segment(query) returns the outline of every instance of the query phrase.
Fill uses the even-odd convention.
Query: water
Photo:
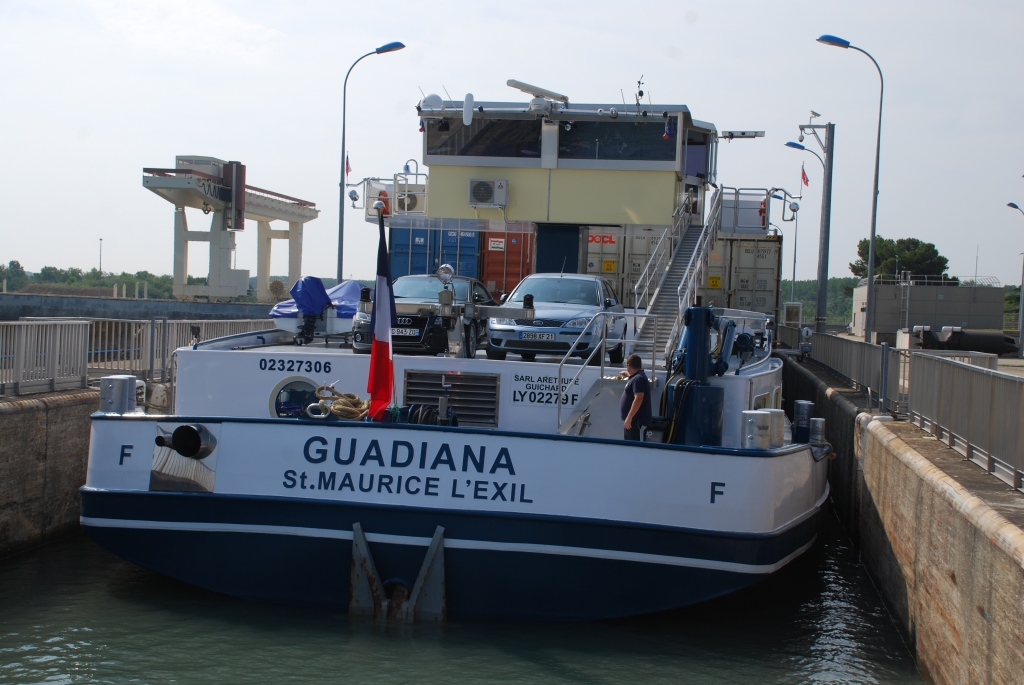
[[[118,559],[81,535],[0,561],[0,683],[255,683],[495,683],[921,683],[914,662],[837,524],[833,522],[813,549],[774,577],[734,596],[654,617],[583,624],[452,622],[445,626],[386,626],[336,613],[245,602],[190,587]]]

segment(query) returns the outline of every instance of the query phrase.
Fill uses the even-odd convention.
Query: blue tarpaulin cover
[[[301,312],[311,315],[319,315],[329,301],[336,307],[338,318],[352,318],[356,312],[360,295],[361,284],[354,280],[345,281],[326,291],[321,280],[314,277],[305,277],[294,284],[290,291],[295,299],[283,301],[274,306],[270,313],[270,318],[298,318]]]

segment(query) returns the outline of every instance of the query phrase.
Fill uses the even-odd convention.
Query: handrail
[[[587,334],[596,321],[611,318],[622,317],[623,313],[615,312],[597,312],[588,322],[578,337],[574,340],[558,365],[558,377],[557,382],[560,387],[557,404],[557,429],[562,428],[561,414],[563,395],[561,389],[563,377],[562,370],[565,364],[571,357],[577,345]],[[590,353],[584,361],[579,370],[567,385],[567,387],[573,387],[584,371],[591,366],[590,362],[596,353],[600,352],[600,376],[604,377],[604,360],[607,326],[603,326],[598,343],[592,347]],[[655,322],[651,354],[651,369],[653,374],[655,367],[655,356],[657,349],[657,327]],[[634,316],[646,319],[657,319],[659,315],[647,314],[631,314]],[[633,340],[634,346],[644,344],[644,341]],[[623,340],[623,345],[627,341]]]
[[[706,220],[676,292],[677,296],[678,308],[677,318],[666,344],[666,357],[671,354],[671,348],[676,341],[681,329],[682,316],[686,308],[694,302],[698,281],[698,275],[704,273],[700,267],[707,261],[707,248],[714,240],[721,222],[722,189],[717,189],[713,196]]]
[[[633,305],[634,310],[639,309],[642,298],[646,303],[646,307],[650,307],[651,291],[651,283],[653,279],[653,274],[661,269],[663,263],[667,258],[669,262],[674,258],[676,250],[682,243],[683,227],[688,228],[694,215],[691,209],[694,203],[691,196],[687,194],[684,199],[684,204],[677,207],[673,215],[673,224],[664,230],[652,252],[644,268],[638,276],[633,289],[634,294]],[[667,237],[674,241],[679,239],[679,245],[673,245],[667,250],[661,250]],[[656,294],[667,274],[667,270],[662,272],[654,289]],[[642,296],[638,293],[642,282],[644,291]],[[634,319],[634,333],[637,332],[636,323]]]
[[[670,231],[674,234],[679,222],[678,218],[673,227],[667,227],[659,238],[646,265],[638,277],[633,289],[634,294],[633,303],[633,310],[641,309],[641,296],[646,304],[645,309],[650,307],[650,297],[652,274],[662,269],[662,264],[668,254],[670,258],[674,250],[662,250],[665,239],[669,236]],[[634,334],[637,330],[636,322],[634,318]],[[643,287],[643,296],[639,292],[642,283]],[[661,281],[660,279],[656,287],[660,287]],[[666,275],[662,272],[661,280]]]

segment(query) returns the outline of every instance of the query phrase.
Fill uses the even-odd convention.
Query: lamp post
[[[337,268],[337,279],[340,284],[343,279],[343,252],[344,230],[346,173],[346,148],[347,82],[352,69],[362,60],[370,55],[387,53],[403,49],[405,45],[400,42],[391,42],[379,47],[374,50],[363,55],[353,62],[346,74],[343,85],[343,107],[341,153],[341,176],[339,198],[339,228]]]
[[[799,209],[799,204],[795,202],[790,203],[791,215],[790,219],[785,218],[785,197],[773,193],[771,198],[783,201],[783,221],[790,221],[794,222],[793,252],[793,273],[791,283],[791,295],[790,302],[795,302],[795,286],[797,263],[798,229],[798,224],[797,213]],[[795,197],[789,195],[787,191],[780,189],[787,197]],[[778,228],[781,234],[781,228],[776,226],[777,230]]]
[[[874,319],[875,307],[874,269],[878,187],[880,156],[880,142],[882,118],[882,110],[884,90],[884,80],[880,67],[875,59],[866,51],[853,45],[848,41],[835,36],[826,34],[819,37],[817,41],[824,44],[845,49],[853,49],[867,56],[875,66],[880,79],[879,104],[879,111],[876,141],[876,152],[873,195],[872,200],[872,213],[869,246],[868,274],[867,309],[865,321],[865,341],[870,343]]]
[[[103,240],[101,237],[99,240],[99,275],[102,279],[102,246]]]
[[[815,332],[825,333],[827,320],[828,274],[830,235],[832,180],[835,124],[830,122],[824,125],[800,125],[801,137],[806,132],[813,136],[824,153],[824,159],[817,153],[796,142],[787,142],[785,146],[812,153],[823,166],[823,180],[819,237],[819,254],[817,280],[817,291],[815,313]],[[816,131],[822,127],[825,132],[825,142],[821,140]],[[812,112],[812,121],[816,115]]]
[[[1022,265],[1022,278],[1019,304],[1018,327],[1018,358],[1024,358],[1024,330],[1021,329],[1024,328],[1024,265]],[[1020,211],[1024,216],[1024,210],[1015,203],[1011,202],[1006,205],[1011,208]]]

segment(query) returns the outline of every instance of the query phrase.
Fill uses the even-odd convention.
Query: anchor
[[[417,620],[443,622],[446,617],[446,601],[444,563],[444,527],[437,526],[411,593],[405,598],[396,591],[390,599],[386,596],[384,584],[378,574],[360,522],[353,523],[353,532],[349,615],[371,615],[378,619],[412,622]]]

